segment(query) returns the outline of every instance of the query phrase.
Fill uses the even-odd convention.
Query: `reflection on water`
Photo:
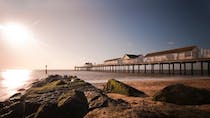
[[[29,70],[6,70],[1,72],[1,76],[2,80],[1,81],[1,85],[0,85],[5,91],[6,89],[7,93],[5,93],[5,97],[11,96],[12,94],[16,93],[16,91],[25,85],[30,78],[31,71]]]

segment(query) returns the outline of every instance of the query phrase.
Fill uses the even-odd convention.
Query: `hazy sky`
[[[18,41],[9,42],[5,39],[1,30],[0,31],[0,69],[18,68],[35,69],[43,69],[46,63],[50,69],[70,69],[77,65],[81,65],[86,62],[101,63],[106,59],[120,57],[126,53],[139,54],[145,54],[149,52],[191,45],[197,45],[204,48],[210,48],[210,4],[209,0],[0,0],[0,26],[12,22],[26,27],[31,33],[33,37],[33,41],[29,40],[23,44],[19,44]]]

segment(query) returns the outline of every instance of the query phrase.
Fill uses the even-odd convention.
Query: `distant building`
[[[169,61],[182,60],[191,59],[195,59],[200,57],[200,49],[196,46],[190,46],[186,47],[180,48],[168,50],[158,52],[150,53],[147,54],[144,59],[144,62],[160,62]]]
[[[206,49],[200,48],[200,58],[210,58],[210,49]]]
[[[94,65],[92,64],[93,63],[87,62],[83,65],[85,66],[92,67]]]
[[[106,65],[117,65],[121,63],[121,58],[115,58],[113,59],[105,60],[104,63]]]
[[[205,49],[199,48],[196,46],[188,46],[186,47],[178,48],[174,49],[161,51],[157,52],[151,53],[146,54],[146,56],[140,55],[129,54],[125,54],[122,58],[117,58],[106,60],[104,62],[105,65],[113,65],[130,64],[140,64],[146,62],[162,62],[171,61],[186,60],[202,58],[210,58],[210,49]]]
[[[131,64],[138,63],[142,63],[143,61],[144,56],[142,55],[137,55],[129,54],[125,54],[122,58],[122,63],[125,64]]]

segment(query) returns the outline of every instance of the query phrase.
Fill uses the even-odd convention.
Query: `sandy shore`
[[[137,89],[146,93],[146,94],[150,96],[145,98],[139,97],[130,97],[123,95],[111,93],[107,94],[110,97],[114,99],[122,99],[127,102],[131,105],[131,108],[136,109],[139,111],[143,110],[144,111],[148,111],[156,113],[166,113],[175,112],[175,114],[182,114],[178,116],[180,117],[190,117],[194,115],[195,114],[197,118],[204,117],[201,114],[204,112],[210,113],[210,104],[202,105],[178,105],[167,103],[155,101],[152,100],[153,95],[165,87],[172,84],[180,83],[191,86],[201,88],[205,88],[209,90],[210,90],[210,78],[206,77],[208,78],[202,79],[160,79],[140,80],[123,82]],[[91,113],[89,116],[98,116],[105,117],[110,116],[114,117],[123,116],[122,113],[120,113],[116,112],[114,116],[112,113],[113,109],[104,109],[103,113],[99,110],[100,111],[95,110],[92,115]],[[98,88],[102,89],[105,83],[97,84]],[[122,112],[126,113],[130,112],[128,110],[123,110]],[[103,114],[106,113],[106,115]]]
[[[190,77],[183,79],[177,79],[177,77],[174,79],[158,79],[160,78],[154,79],[141,79],[129,81],[121,81],[135,88],[145,92],[147,95],[152,96],[157,92],[161,90],[163,88],[169,85],[179,83],[195,87],[201,88],[205,88],[210,90],[210,77],[205,77],[197,79],[196,80],[194,76],[193,79],[190,79]],[[102,89],[105,84],[106,83],[99,83],[101,84],[96,84],[96,87],[100,89]]]

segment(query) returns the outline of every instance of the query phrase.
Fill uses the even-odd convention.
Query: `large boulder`
[[[78,118],[82,118],[88,111],[88,104],[85,96],[83,92],[77,91],[70,91],[67,93],[65,93],[59,97],[57,102],[53,103],[46,104],[42,104],[38,109],[36,113],[34,115],[35,118],[49,118],[47,117],[54,118],[60,118],[58,117],[67,118],[71,117]]]
[[[210,104],[210,92],[209,90],[197,88],[188,86],[181,84],[173,84],[175,85],[170,85],[164,88],[159,92],[155,95],[153,96],[153,100],[158,101],[160,101],[172,103],[180,105],[197,105],[206,104]]]
[[[130,86],[128,86],[128,85],[114,79],[112,79],[108,80],[108,81],[104,87],[104,88],[103,90],[108,93],[115,93],[122,94],[127,96],[142,97],[146,97],[147,95],[143,92],[136,89]]]
[[[26,90],[24,94],[19,93],[12,96],[7,100],[0,104],[0,117],[6,118],[9,117],[14,117],[19,118],[26,117],[30,118],[43,117],[56,117],[69,118],[67,117],[81,118],[89,111],[98,108],[108,106],[113,100],[108,97],[103,92],[92,85],[84,81],[72,76],[64,76],[54,75],[40,81],[33,83],[32,87]]]

